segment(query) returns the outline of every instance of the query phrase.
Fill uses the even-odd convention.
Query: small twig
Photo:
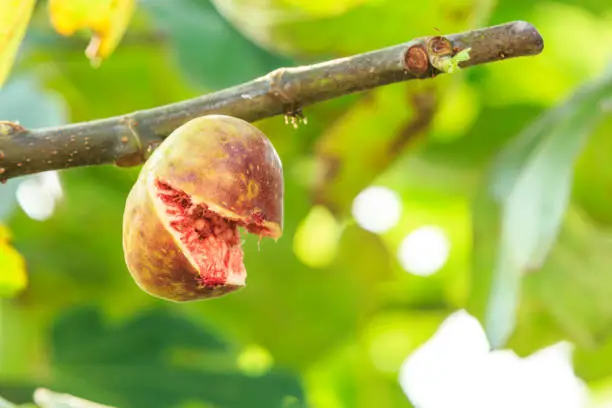
[[[308,66],[279,69],[247,83],[192,99],[151,109],[134,112],[127,115],[51,128],[28,130],[5,124],[2,128],[9,130],[0,134],[0,178],[6,179],[39,172],[92,165],[113,164],[120,166],[133,166],[143,163],[154,148],[177,127],[196,117],[209,114],[223,114],[238,117],[251,122],[281,114],[299,118],[303,106],[392,83],[421,78],[431,78],[451,68],[472,66],[515,57],[537,55],[543,50],[543,38],[530,23],[519,21],[447,36],[422,37],[400,45]],[[469,48],[469,60],[463,58]]]

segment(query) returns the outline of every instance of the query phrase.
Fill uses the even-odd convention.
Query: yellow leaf
[[[4,83],[11,69],[17,51],[26,31],[35,2],[35,0],[0,0],[0,86]]]
[[[57,32],[65,36],[70,36],[79,30],[88,29],[92,31],[92,37],[85,53],[95,66],[103,59],[107,58],[115,49],[121,40],[129,24],[135,8],[136,0],[49,0],[49,10],[51,22]]]
[[[24,258],[9,244],[10,237],[9,232],[4,226],[0,225],[0,297],[9,297],[15,295],[26,287],[27,283],[27,276]]]

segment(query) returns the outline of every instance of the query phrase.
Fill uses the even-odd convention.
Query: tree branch
[[[210,114],[223,114],[238,117],[251,122],[276,115],[285,114],[300,119],[302,106],[396,82],[433,77],[448,69],[450,59],[469,47],[469,60],[459,63],[462,68],[515,57],[537,55],[543,50],[543,39],[535,28],[529,23],[518,21],[447,36],[422,37],[400,45],[308,66],[281,68],[247,83],[185,101],[115,117],[51,128],[28,130],[9,122],[0,122],[0,178],[5,179],[39,172],[94,165],[113,164],[124,167],[143,163],[155,147],[176,128],[195,117]]]

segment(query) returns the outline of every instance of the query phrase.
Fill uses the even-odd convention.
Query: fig
[[[246,121],[233,117],[221,115],[209,115],[192,119],[173,131],[153,152],[143,166],[126,200],[123,222],[123,250],[128,270],[138,286],[152,296],[175,302],[195,301],[222,296],[246,286],[246,271],[240,231],[277,240],[282,236],[284,187],[282,163],[273,145],[264,133]]]

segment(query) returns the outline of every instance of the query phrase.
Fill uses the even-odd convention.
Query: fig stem
[[[543,39],[535,27],[523,20],[509,23],[445,36],[420,37],[406,43],[349,57],[332,60],[311,65],[277,69],[264,76],[236,86],[184,101],[120,116],[50,128],[28,130],[17,125],[9,127],[15,131],[0,133],[0,180],[47,171],[86,166],[113,164],[124,167],[142,164],[159,143],[175,129],[193,118],[209,114],[222,114],[237,117],[251,122],[277,115],[299,115],[303,106],[401,81],[432,78],[443,73],[439,68],[441,59],[450,58],[469,48],[469,59],[459,61],[458,66],[463,68],[516,57],[537,55],[543,51]]]

